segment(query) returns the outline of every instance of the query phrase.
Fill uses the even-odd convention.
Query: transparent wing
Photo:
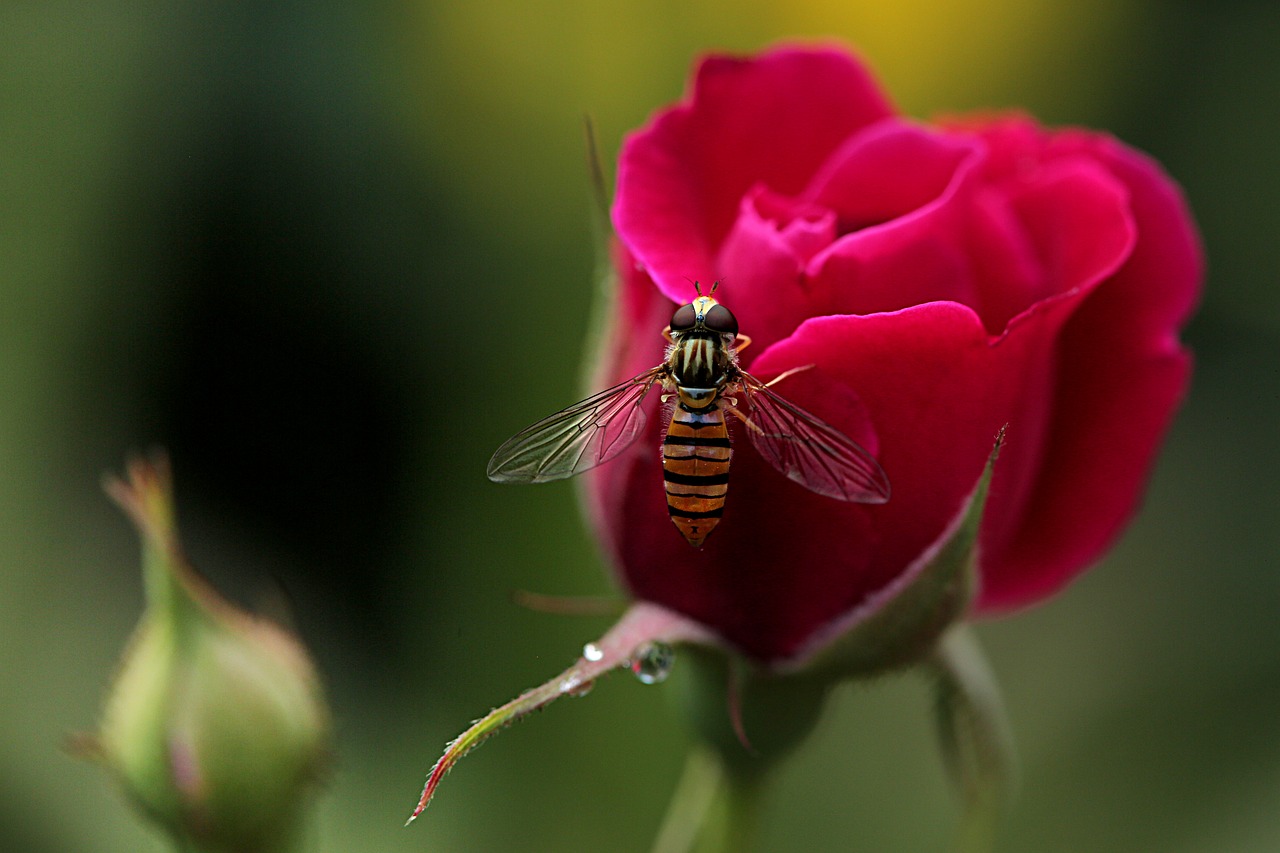
[[[585,399],[522,430],[497,449],[487,467],[488,478],[495,482],[538,483],[567,478],[597,466],[617,455],[637,438],[646,420],[642,404],[653,384],[662,374],[663,368],[659,366]]]
[[[890,485],[886,474],[874,457],[846,435],[803,409],[787,401],[754,377],[743,372],[740,382],[744,392],[746,427],[755,447],[767,461],[791,480],[819,494],[845,501],[876,504],[886,502],[890,495]]]

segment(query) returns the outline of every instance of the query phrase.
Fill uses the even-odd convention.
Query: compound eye
[[[669,325],[673,331],[686,331],[693,328],[697,319],[696,310],[692,304],[687,304],[680,307],[674,314]]]
[[[707,329],[719,333],[736,335],[738,331],[738,323],[731,311],[722,305],[716,304],[704,315],[703,322]]]

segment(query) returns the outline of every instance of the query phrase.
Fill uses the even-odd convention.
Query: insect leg
[[[809,364],[793,368],[783,372],[769,382],[764,383],[765,387],[772,387],[788,377],[813,368],[816,366],[813,362]]]
[[[730,405],[724,408],[725,412],[737,418],[751,430],[758,434],[764,435],[763,430],[738,408],[738,404],[736,398],[728,397],[723,397]],[[744,389],[744,393],[750,394],[750,392]]]

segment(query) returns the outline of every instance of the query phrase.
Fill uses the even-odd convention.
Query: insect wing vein
[[[649,390],[662,373],[662,367],[656,367],[634,378],[593,395],[522,430],[498,448],[489,462],[488,477],[495,482],[537,483],[563,479],[593,468],[616,456],[638,437],[647,418],[642,406]]]
[[[884,503],[889,499],[890,487],[887,476],[876,459],[849,437],[805,410],[787,401],[754,377],[743,372],[741,381],[747,406],[748,432],[755,447],[769,463],[790,479],[819,494],[845,501],[867,503]]]

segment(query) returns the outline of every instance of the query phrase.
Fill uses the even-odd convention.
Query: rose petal
[[[1111,298],[1116,300],[1118,313],[1111,319],[1131,329],[1130,322],[1137,322],[1136,336],[1176,337],[1198,301],[1205,270],[1204,253],[1191,213],[1179,187],[1153,159],[1103,134],[1076,131],[1060,135],[1050,147],[1053,152],[1079,153],[1096,158],[1127,187],[1133,219],[1140,224],[1139,240],[1129,261],[1113,283]]]
[[[1136,226],[1130,213],[1128,193],[1124,185],[1100,165],[1080,157],[1056,159],[1045,164],[1034,176],[1008,192],[1008,199],[1045,274],[1037,291],[1021,295],[1019,310],[1039,300],[1083,286],[1095,284],[1116,271],[1131,252],[1136,238]]]
[[[595,368],[587,390],[593,392],[621,382],[661,363],[666,344],[661,332],[669,321],[675,306],[656,287],[650,278],[640,269],[624,246],[615,243],[614,252],[619,291],[616,312],[600,339],[600,362]],[[623,492],[621,476],[636,459],[661,467],[653,449],[659,447],[664,424],[660,396],[656,388],[644,404],[648,422],[635,444],[610,463],[588,472],[578,480],[583,511],[608,550],[615,550],[618,525],[625,522],[626,516],[622,508]],[[660,505],[663,499],[659,494],[656,499]]]
[[[678,302],[691,299],[689,279],[714,280],[724,273],[717,265],[718,248],[738,215],[739,199],[759,182],[780,193],[796,195],[833,150],[854,131],[891,113],[889,104],[866,70],[843,49],[782,48],[753,59],[709,57],[700,64],[690,95],[679,105],[660,114],[649,126],[626,140],[620,155],[613,219],[618,233],[667,296]]]
[[[861,130],[836,152],[800,200],[790,202],[793,211],[779,212],[786,201],[758,189],[750,195],[721,255],[732,292],[731,303],[743,326],[765,347],[780,339],[806,317],[830,313],[872,313],[940,299],[975,300],[965,237],[965,176],[980,147],[973,139],[947,139],[905,122],[886,120]],[[814,257],[807,271],[812,280],[802,287],[803,259],[760,214],[764,201],[771,203],[775,217],[810,215],[836,204],[843,228],[889,220],[848,235]],[[890,177],[895,169],[912,175],[896,189]]]
[[[971,139],[947,139],[905,123],[885,121],[858,134],[832,161],[808,192],[830,205],[840,205],[841,222],[848,226],[867,226],[846,234],[812,260],[807,271],[812,314],[871,313],[891,311],[926,302],[949,300],[972,304],[977,300],[966,238],[966,221],[971,197],[970,178],[982,147]],[[910,174],[896,193],[891,179],[904,172]]]
[[[814,253],[830,243],[835,235],[835,215],[816,205],[780,197],[760,185],[744,196],[740,214],[722,248],[720,266],[723,271],[723,283],[720,296],[736,315],[742,330],[751,336],[753,343],[744,364],[749,367],[753,357],[778,340],[788,335],[806,318],[817,312],[802,281],[803,266]]]
[[[1125,186],[1133,219],[1138,225],[1136,244],[1123,267],[1089,295],[1064,329],[1057,357],[1060,366],[1053,380],[1056,408],[1052,426],[1043,440],[1042,464],[1027,490],[1018,524],[1002,532],[993,528],[983,568],[985,586],[979,603],[983,610],[1000,610],[1027,604],[1051,594],[1105,551],[1134,511],[1165,430],[1185,390],[1190,370],[1190,359],[1175,335],[1194,303],[1204,268],[1201,252],[1187,209],[1175,185],[1151,160],[1105,137],[1079,133],[1055,141],[1055,152],[1092,152]]]
[[[1013,390],[1008,387],[1006,365],[996,358],[980,320],[972,310],[956,303],[936,302],[886,314],[818,317],[805,322],[794,334],[757,359],[756,368],[764,372],[791,364],[818,363],[825,374],[844,383],[860,397],[874,421],[880,441],[879,457],[894,491],[888,504],[870,509],[874,519],[874,543],[842,540],[838,550],[873,549],[874,559],[868,559],[868,577],[858,582],[868,592],[890,581],[933,541],[959,510],[979,477]]]
[[[836,235],[837,222],[835,212],[821,205],[774,193],[762,185],[758,185],[744,197],[739,223],[750,214],[761,221],[770,223],[781,244],[786,246],[794,257],[803,264],[832,242]]]
[[[975,191],[968,215],[970,255],[975,279],[983,283],[971,297],[973,306],[979,310],[989,333],[999,335],[1012,317],[1027,307],[1031,300],[1031,294],[1044,291],[1043,283],[1048,276],[1030,238],[1005,194],[990,186],[982,186]]]
[[[979,153],[980,147],[972,138],[945,135],[902,119],[890,118],[869,126],[849,138],[827,161],[809,183],[802,197],[839,214],[842,234],[906,216],[936,201],[949,191],[964,163]]]

